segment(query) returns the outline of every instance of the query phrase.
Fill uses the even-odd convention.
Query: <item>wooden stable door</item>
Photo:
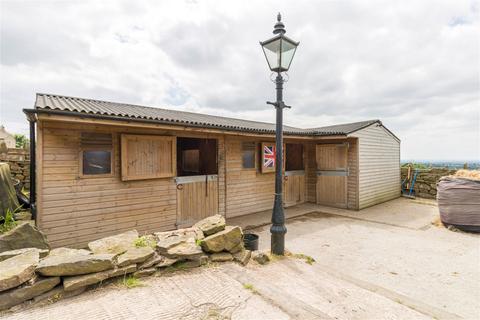
[[[348,168],[347,164],[348,144],[317,144],[316,149],[317,177],[316,196],[318,204],[344,208],[347,208],[347,184]]]
[[[203,175],[199,176],[176,177],[177,191],[177,227],[179,228],[188,227],[200,220],[218,213],[218,175]]]
[[[305,202],[305,176],[302,170],[302,173],[290,172],[286,172],[284,179],[284,206],[287,207],[291,206]]]

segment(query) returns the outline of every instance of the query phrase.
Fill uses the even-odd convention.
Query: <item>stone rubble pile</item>
[[[68,297],[81,293],[91,286],[114,277],[124,277],[128,274],[138,277],[142,277],[160,273],[166,268],[184,268],[197,267],[210,262],[219,262],[236,261],[245,266],[251,258],[251,252],[243,247],[243,232],[239,226],[227,226],[223,216],[216,215],[207,218],[188,228],[142,236],[135,230],[90,242],[87,249],[57,248],[50,251],[48,245],[41,237],[38,243],[29,242],[23,236],[26,232],[21,232],[20,241],[30,247],[19,248],[13,241],[5,241],[0,252],[0,310],[4,310],[29,300],[36,302],[52,298]]]

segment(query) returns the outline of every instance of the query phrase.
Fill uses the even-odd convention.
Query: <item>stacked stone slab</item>
[[[200,242],[203,251],[210,254],[211,261],[217,262],[221,262],[234,260],[239,262],[243,265],[247,265],[252,253],[244,248],[243,239],[243,233],[241,228],[237,226],[226,226],[225,218],[220,215],[215,215],[200,221],[195,226],[203,232],[204,237]]]
[[[90,242],[87,249],[57,248],[49,251],[48,244],[41,233],[35,228],[22,226],[17,236],[18,242],[13,241],[11,235],[0,241],[0,311],[30,300],[35,302],[53,298],[67,297],[82,293],[88,288],[115,277],[124,277],[129,273],[139,278],[159,273],[172,265],[184,268],[197,267],[210,262],[219,262],[236,261],[244,265],[248,263],[251,253],[243,247],[243,233],[240,227],[226,225],[224,217],[216,214],[199,222],[192,227],[142,236],[135,230]],[[35,234],[35,241],[28,241],[24,235],[29,232]],[[18,248],[20,242],[29,248]]]

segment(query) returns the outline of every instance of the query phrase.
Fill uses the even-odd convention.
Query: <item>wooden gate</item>
[[[305,202],[305,175],[303,170],[297,170],[295,171],[286,171],[284,181],[284,206],[287,207],[291,206]]]
[[[202,175],[200,176],[193,176],[179,177],[175,178],[177,189],[177,227],[180,228],[188,227],[200,220],[206,217],[214,215],[218,213],[218,175]]]
[[[327,205],[336,207],[347,208],[347,184],[348,168],[347,163],[348,159],[347,155],[348,149],[348,143],[342,144],[317,144],[316,149],[317,177],[317,185],[316,189],[317,201],[318,204]]]

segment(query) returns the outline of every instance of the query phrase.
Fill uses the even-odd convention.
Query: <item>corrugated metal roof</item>
[[[57,111],[67,114],[73,115],[78,114],[86,114],[114,118],[122,118],[151,121],[181,125],[223,129],[226,130],[243,131],[259,133],[275,133],[275,124],[271,123],[253,121],[196,113],[173,110],[97,100],[65,96],[49,94],[43,94],[39,93],[36,95],[35,110],[43,112],[50,112],[54,113]],[[360,129],[376,122],[381,122],[378,120],[365,121],[317,128],[305,129],[288,126],[284,126],[284,133],[292,135],[344,135]]]

